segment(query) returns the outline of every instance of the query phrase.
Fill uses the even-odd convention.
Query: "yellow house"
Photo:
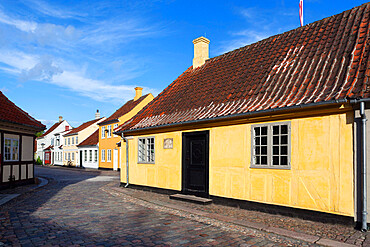
[[[366,130],[366,113],[370,103],[369,68],[370,26],[369,3],[342,13],[212,58],[208,58],[208,39],[201,37],[194,40],[194,64],[183,73],[134,118],[117,128],[116,133],[124,136],[123,146],[129,148],[128,160],[122,157],[127,169],[121,169],[121,184],[154,187],[182,193],[214,198],[253,202],[263,208],[270,204],[282,209],[289,208],[302,212],[307,210],[352,218],[366,226],[367,195],[366,176],[361,174],[361,167],[367,167],[369,156],[366,147],[366,131],[360,132],[361,127]]]
[[[142,87],[136,87],[135,90],[136,93],[134,99],[127,102],[109,117],[104,121],[99,123],[99,151],[100,149],[99,169],[110,169],[117,170],[121,167],[120,162],[121,161],[120,157],[121,155],[125,156],[126,154],[125,149],[121,149],[120,145],[121,137],[117,135],[113,134],[113,130],[123,123],[129,120],[151,101],[152,101],[154,97],[151,93],[142,96]]]
[[[68,166],[81,166],[81,161],[83,156],[82,152],[79,153],[78,145],[82,143],[82,142],[93,134],[99,128],[97,124],[107,119],[104,117],[100,117],[99,110],[95,115],[95,119],[84,123],[68,132],[64,135],[63,154],[63,165]]]

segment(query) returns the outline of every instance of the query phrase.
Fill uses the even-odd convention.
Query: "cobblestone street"
[[[118,173],[112,172],[91,172],[53,168],[38,167],[36,172],[37,176],[48,178],[50,184],[24,194],[1,206],[0,221],[0,245],[5,246],[119,246],[124,245],[147,246],[174,246],[178,245],[197,246],[221,245],[228,246],[314,246],[304,242],[260,231],[232,226],[221,225],[217,226],[206,220],[197,218],[193,220],[188,217],[176,215],[146,207],[106,192],[112,183],[118,185]]]

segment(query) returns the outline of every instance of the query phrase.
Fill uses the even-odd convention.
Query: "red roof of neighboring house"
[[[207,60],[204,65],[194,69],[190,67],[133,118],[120,127],[120,131],[130,131],[161,126],[231,117],[266,111],[273,109],[294,107],[311,104],[345,101],[351,98],[369,98],[370,94],[370,2],[336,15],[272,37]]]
[[[73,129],[65,134],[63,135],[66,136],[78,133],[80,131],[81,131],[95,123],[101,120],[103,118],[98,118],[100,119],[95,119],[84,123],[82,124],[78,127]]]
[[[147,95],[142,96],[138,99],[136,101],[132,100],[128,101],[121,107],[117,110],[109,117],[104,121],[98,124],[100,125],[104,125],[110,123],[111,121],[118,120],[118,118],[128,113],[129,112],[141,102],[150,94],[145,94]]]
[[[39,137],[37,138],[39,138],[43,137],[47,135],[57,128],[63,121],[62,122],[58,122],[54,124],[43,134]]]
[[[85,146],[93,146],[98,144],[99,140],[99,129],[97,130],[86,139],[78,145],[77,145],[78,147]]]
[[[39,121],[30,116],[30,115],[17,106],[12,102],[0,91],[0,121],[2,121],[14,123],[23,125],[35,128],[39,130],[44,130],[46,127]]]

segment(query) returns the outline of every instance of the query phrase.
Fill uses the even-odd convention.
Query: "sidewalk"
[[[117,187],[117,183],[112,183],[107,187],[103,188],[104,191],[116,196],[122,196],[127,199],[128,198],[134,199],[133,202],[156,209],[163,210],[163,207],[169,213],[180,215],[185,217],[204,222],[212,221],[231,224],[237,227],[242,227],[259,230],[264,232],[271,233],[325,246],[370,246],[370,233],[363,233],[349,226],[338,224],[322,223],[279,215],[275,215],[261,212],[220,205],[213,204],[207,205],[202,205],[169,199],[168,195],[128,188],[121,187]]]
[[[37,177],[36,180],[36,184],[22,185],[16,187],[2,190],[0,190],[0,206],[17,197],[25,193],[30,192],[36,189],[45,186],[47,183],[48,185],[48,180],[40,177]]]

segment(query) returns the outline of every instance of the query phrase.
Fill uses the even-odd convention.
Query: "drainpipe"
[[[367,223],[367,170],[367,162],[366,133],[366,125],[367,119],[365,113],[365,102],[361,101],[363,102],[360,102],[360,112],[362,123],[362,175],[361,173],[363,180],[363,193],[362,198],[363,202],[362,219],[362,227],[361,231],[365,232],[368,230]]]
[[[126,183],[125,187],[127,188],[129,185],[129,146],[128,142],[129,138],[124,137],[123,132],[121,135],[122,139],[126,142]]]

